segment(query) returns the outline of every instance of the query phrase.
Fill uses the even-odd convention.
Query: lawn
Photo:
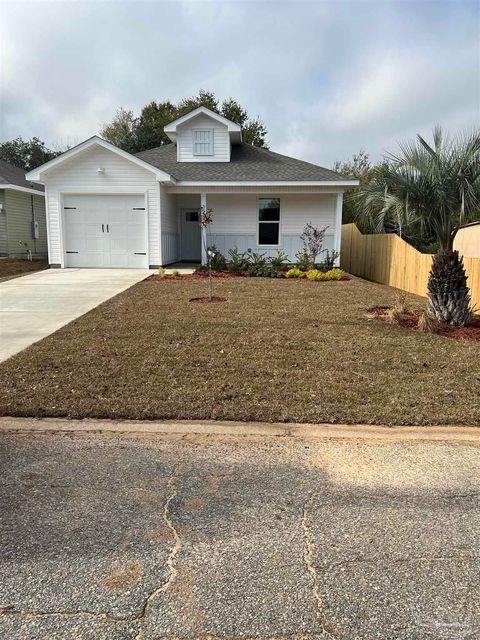
[[[47,261],[39,260],[28,261],[28,260],[6,258],[2,258],[0,261],[0,282],[8,280],[29,273],[45,269],[48,267]]]
[[[392,304],[396,291],[388,287],[356,279],[343,282],[314,282],[239,278],[215,282],[215,294],[229,299],[226,303],[194,305],[188,299],[206,294],[204,281],[170,280],[140,283],[0,365],[0,413],[12,415],[127,418],[231,419],[237,420],[411,424],[480,424],[480,343],[460,342],[444,337],[404,329],[367,316],[365,310],[371,306]],[[424,305],[423,300],[412,295],[408,300],[415,306]]]

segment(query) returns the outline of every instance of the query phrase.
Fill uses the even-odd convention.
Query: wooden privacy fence
[[[355,223],[342,225],[341,266],[345,271],[357,276],[404,290],[422,296],[427,296],[427,283],[433,255],[421,253],[395,234],[377,234],[365,235],[360,232]],[[464,263],[468,279],[467,283],[470,289],[472,304],[475,308],[480,308],[480,258],[464,258]]]

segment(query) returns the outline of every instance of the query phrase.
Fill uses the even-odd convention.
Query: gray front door
[[[199,209],[181,209],[181,259],[187,261],[192,261],[201,262],[201,231],[199,221]]]

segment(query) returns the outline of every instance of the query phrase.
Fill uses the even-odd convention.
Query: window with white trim
[[[274,246],[279,244],[280,210],[280,198],[260,198],[258,201],[258,245]]]
[[[213,129],[210,128],[206,129],[193,129],[193,155],[198,156],[206,156],[213,155]]]

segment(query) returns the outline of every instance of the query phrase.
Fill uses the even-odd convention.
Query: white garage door
[[[63,202],[65,249],[65,266],[70,267],[115,268],[147,268],[146,221],[145,201],[143,195],[63,195]]]

